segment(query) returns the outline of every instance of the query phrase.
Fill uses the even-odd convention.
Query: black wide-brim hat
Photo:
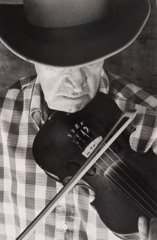
[[[49,0],[43,1],[25,0],[23,4],[0,4],[0,39],[4,45],[17,55],[22,58],[28,61],[41,63],[49,65],[64,67],[80,65],[95,62],[95,61],[107,58],[123,50],[131,44],[135,40],[142,30],[149,16],[150,10],[150,4],[148,0],[83,0],[85,1],[71,0],[64,1],[56,0],[53,1]]]

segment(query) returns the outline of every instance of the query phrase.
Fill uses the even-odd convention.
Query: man
[[[9,88],[2,91],[0,96],[1,118],[0,142],[1,146],[0,175],[1,179],[0,186],[1,191],[0,208],[1,239],[15,239],[55,195],[63,186],[49,177],[36,165],[32,153],[32,145],[35,137],[40,128],[46,121],[52,109],[72,113],[83,109],[94,97],[98,90],[108,93],[107,88],[103,80],[107,78],[103,70],[103,63],[104,59],[115,54],[124,49],[132,43],[141,31],[148,17],[150,9],[148,0],[128,0],[116,1],[112,0],[92,1],[87,0],[79,1],[74,0],[62,1],[49,1],[25,0],[23,5],[0,5],[0,34],[1,40],[9,49],[22,58],[35,64],[37,76],[19,81]],[[32,235],[30,239],[58,239],[107,240],[108,236],[105,226],[101,221],[97,213],[90,204],[94,198],[92,191],[76,186],[60,203],[56,208],[38,228]],[[146,221],[140,218],[139,229],[141,240],[145,239],[154,240],[154,227],[150,228],[149,238]]]

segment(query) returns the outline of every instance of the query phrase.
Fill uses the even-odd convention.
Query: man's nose
[[[80,70],[76,69],[71,69],[73,70],[69,70],[65,79],[65,85],[73,89],[74,92],[81,92],[86,85],[87,85],[87,81],[85,73],[79,69]]]

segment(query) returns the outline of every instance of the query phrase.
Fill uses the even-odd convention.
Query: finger
[[[148,238],[148,228],[147,219],[144,217],[139,217],[138,224],[138,230],[139,232],[140,240],[147,240]]]
[[[149,236],[149,240],[157,240],[157,218],[152,218],[150,221]]]

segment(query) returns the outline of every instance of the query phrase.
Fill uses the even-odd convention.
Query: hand
[[[140,217],[138,223],[138,227],[140,238],[140,240],[157,240],[157,218],[152,218],[150,221],[149,226],[148,227],[148,222],[146,218],[144,217]]]

